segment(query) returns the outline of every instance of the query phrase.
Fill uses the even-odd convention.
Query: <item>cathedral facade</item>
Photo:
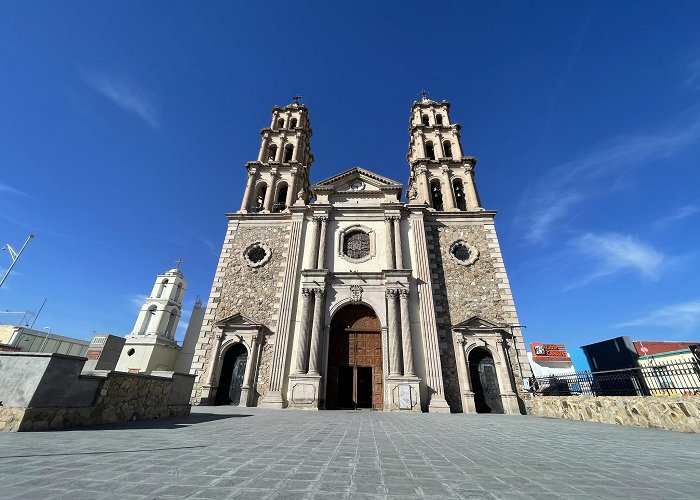
[[[409,121],[408,186],[404,203],[401,183],[357,166],[314,184],[310,180],[313,157],[310,146],[312,132],[307,107],[297,102],[273,109],[270,126],[263,129],[257,160],[247,163],[247,181],[239,211],[229,214],[227,231],[190,370],[196,375],[192,404],[231,404],[277,408],[338,409],[366,408],[402,411],[524,413],[528,396],[522,383],[532,376],[494,225],[495,212],[482,208],[473,177],[477,159],[462,153],[459,124],[451,122],[449,102],[435,102],[423,94],[421,100],[413,103]]]

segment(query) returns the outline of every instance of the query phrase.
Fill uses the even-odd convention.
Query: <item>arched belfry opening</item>
[[[331,321],[330,330],[326,395],[326,409],[357,409],[364,408],[382,410],[384,406],[383,385],[381,322],[371,307],[361,304],[349,304],[338,310]]]
[[[248,358],[248,352],[245,346],[240,343],[236,343],[229,348],[224,355],[215,401],[215,405],[239,405],[241,402],[241,394],[244,382],[244,377],[246,365]]]
[[[477,413],[494,413],[501,414],[505,413],[499,387],[497,371],[493,357],[488,350],[479,347],[474,349],[469,353],[468,362],[471,385],[474,395],[474,400],[475,408]]]

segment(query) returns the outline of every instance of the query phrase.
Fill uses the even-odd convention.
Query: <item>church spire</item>
[[[410,137],[409,152],[407,156],[410,168],[408,196],[411,204],[425,204],[437,211],[482,211],[474,180],[474,171],[476,164],[476,158],[463,155],[460,135],[461,125],[451,122],[449,114],[450,110],[450,103],[446,101],[438,102],[430,99],[426,90],[420,92],[421,100],[413,103],[409,125]]]
[[[297,94],[293,98],[293,102],[282,108],[275,106],[272,110],[272,119],[269,127],[261,130],[261,144],[257,160],[247,163],[248,178],[241,206],[240,212],[263,213],[285,212],[294,203],[307,203],[309,195],[309,172],[313,159],[310,148],[310,138],[312,134],[307,107],[299,102],[301,96]]]

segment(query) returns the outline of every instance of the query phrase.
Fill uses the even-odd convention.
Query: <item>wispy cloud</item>
[[[134,294],[128,298],[128,302],[135,310],[139,311],[148,297],[147,295],[139,294]]]
[[[142,119],[153,128],[160,127],[159,110],[155,100],[151,94],[132,81],[128,79],[96,72],[81,70],[80,74],[83,80],[95,90],[124,110],[136,115]]]
[[[694,329],[700,325],[700,298],[698,300],[670,305],[664,306],[651,311],[651,312],[638,318],[614,325],[616,327],[634,327],[643,326],[666,327],[672,327],[687,331]]]
[[[659,229],[681,220],[692,216],[700,212],[700,207],[696,206],[685,206],[678,209],[674,212],[667,216],[661,218],[657,220],[653,223],[653,227]]]
[[[0,193],[5,193],[10,194],[27,197],[28,195],[22,191],[11,186],[3,183],[0,183]]]
[[[584,285],[596,279],[620,273],[631,272],[639,274],[643,279],[654,280],[658,278],[660,267],[664,259],[664,255],[645,244],[628,235],[616,233],[597,234],[587,233],[571,241],[572,245],[578,250],[583,257],[593,262],[593,272],[569,287],[572,288]]]

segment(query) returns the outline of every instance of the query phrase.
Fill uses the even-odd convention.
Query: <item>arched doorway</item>
[[[475,348],[469,353],[468,361],[471,383],[474,394],[474,398],[475,408],[477,413],[497,413],[501,414],[505,413],[502,402],[499,387],[496,368],[493,357],[486,349],[480,348]]]
[[[339,310],[331,319],[326,394],[326,409],[346,409],[369,408],[377,410],[383,409],[383,384],[381,322],[372,309],[365,305],[348,305]]]
[[[238,405],[240,402],[241,392],[248,355],[247,350],[244,345],[237,343],[230,347],[224,356],[215,401],[215,405]]]

